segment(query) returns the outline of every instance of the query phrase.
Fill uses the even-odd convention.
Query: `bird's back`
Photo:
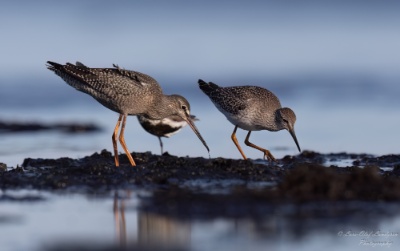
[[[275,110],[281,107],[280,101],[273,93],[266,89],[261,87],[255,86],[243,86],[221,87],[211,82],[207,83],[199,79],[199,86],[202,91],[208,96],[217,107],[219,109],[231,114],[237,114],[244,110],[249,109],[253,107],[260,107],[264,110]]]
[[[138,72],[125,70],[114,65],[115,68],[90,68],[77,61],[76,65],[69,63],[63,65],[52,62],[48,62],[48,69],[52,70],[69,84],[76,89],[92,96],[102,104],[110,109],[120,113],[131,113],[132,107],[140,107],[140,103],[152,102],[151,98],[162,93],[161,88],[155,79],[145,74]],[[157,95],[148,95],[150,92]]]

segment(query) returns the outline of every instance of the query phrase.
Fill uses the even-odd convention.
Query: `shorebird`
[[[157,136],[159,140],[161,151],[161,156],[164,152],[163,149],[163,143],[161,137],[165,137],[168,138],[177,133],[185,126],[187,125],[187,122],[179,116],[174,115],[164,118],[160,120],[155,120],[147,118],[144,116],[138,115],[137,117],[140,124],[144,129],[144,130],[153,135]],[[193,121],[198,121],[194,115],[190,115],[190,119]]]
[[[252,131],[266,130],[271,131],[278,131],[284,129],[288,130],[295,142],[299,151],[301,151],[295,134],[294,127],[296,119],[295,113],[291,109],[286,107],[282,108],[279,99],[271,92],[263,88],[255,86],[245,86],[221,87],[211,82],[207,83],[199,78],[198,84],[200,88],[211,100],[220,112],[222,112],[226,117],[235,127],[233,132],[231,138],[244,159],[247,159],[238,142],[236,136],[236,132],[238,127],[244,130],[248,131],[245,141],[246,145],[259,150],[264,153],[264,157],[271,161],[276,161],[270,151],[253,144],[248,140]]]
[[[70,63],[63,65],[54,62],[48,61],[47,68],[62,78],[65,82],[79,91],[83,92],[91,96],[104,106],[113,111],[118,113],[119,117],[113,133],[112,138],[115,165],[119,166],[117,143],[117,136],[120,125],[122,124],[119,136],[119,141],[127,156],[132,167],[136,165],[125,143],[124,133],[127,115],[142,115],[151,119],[161,119],[173,115],[177,115],[187,122],[209,152],[209,148],[196,127],[190,118],[190,104],[184,97],[177,95],[164,95],[160,86],[156,80],[149,76],[140,72],[125,70],[116,65],[112,68],[90,68],[77,61],[75,65]]]

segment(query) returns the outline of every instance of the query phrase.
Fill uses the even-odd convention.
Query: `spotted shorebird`
[[[164,95],[160,86],[154,78],[140,72],[125,70],[113,64],[114,68],[90,68],[79,62],[75,64],[68,63],[64,65],[48,61],[48,69],[55,72],[59,76],[68,84],[78,90],[91,96],[104,106],[113,111],[118,113],[119,117],[112,136],[115,165],[119,166],[117,143],[117,135],[122,121],[122,125],[119,135],[119,141],[127,156],[132,167],[136,165],[125,143],[124,134],[127,115],[142,115],[151,119],[161,119],[173,115],[177,115],[187,122],[204,145],[209,153],[209,148],[196,127],[190,118],[190,107],[189,103],[184,97],[177,95]]]
[[[295,142],[299,151],[301,151],[295,134],[294,127],[296,119],[295,113],[291,109],[286,107],[282,108],[279,99],[271,92],[261,87],[251,86],[221,87],[211,82],[207,83],[200,79],[198,82],[200,88],[211,100],[220,112],[222,112],[226,117],[235,127],[233,132],[231,138],[245,160],[247,159],[238,142],[236,136],[236,132],[238,127],[244,130],[248,131],[245,141],[246,145],[259,150],[264,153],[264,157],[271,161],[276,161],[270,151],[253,144],[248,140],[252,131],[266,130],[271,131],[278,131],[284,129],[288,130]]]
[[[153,135],[157,136],[159,140],[161,151],[161,155],[164,153],[163,148],[163,143],[161,138],[164,137],[168,138],[177,133],[185,126],[187,125],[187,122],[179,116],[175,115],[170,116],[159,120],[154,120],[147,118],[144,116],[137,116],[139,122],[144,129],[144,130]],[[193,121],[198,121],[194,115],[190,115],[190,119]]]

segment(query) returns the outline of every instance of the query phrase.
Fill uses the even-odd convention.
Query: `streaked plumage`
[[[245,144],[264,152],[264,158],[266,157],[270,160],[275,160],[271,153],[266,149],[257,146],[248,141],[252,131],[266,130],[271,131],[278,131],[284,129],[288,130],[292,136],[297,146],[299,151],[301,151],[294,131],[294,126],[296,119],[294,112],[289,108],[282,108],[279,99],[271,92],[263,88],[255,86],[245,86],[221,87],[211,82],[207,83],[200,79],[198,82],[200,88],[211,100],[214,104],[226,117],[235,127],[231,137],[244,159],[247,158],[238,143],[235,135],[238,127],[245,130],[249,131],[246,138]]]

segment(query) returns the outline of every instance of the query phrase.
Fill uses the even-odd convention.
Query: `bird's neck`
[[[274,112],[274,116],[275,122],[273,128],[274,129],[270,131],[279,131],[285,129],[285,128],[282,122],[282,119],[279,113],[279,109],[278,109]]]

